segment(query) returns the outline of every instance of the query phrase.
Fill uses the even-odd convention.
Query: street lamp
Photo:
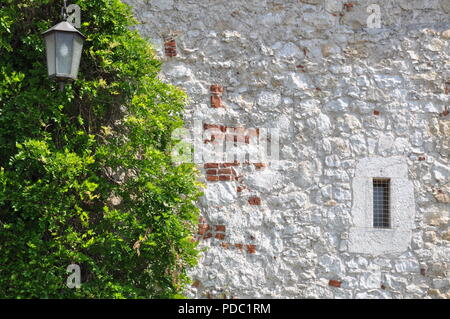
[[[47,65],[49,77],[54,78],[61,83],[61,89],[63,89],[65,81],[76,79],[78,73],[85,36],[80,32],[71,24],[64,20],[43,33],[45,39],[46,45]],[[63,19],[67,20],[68,17],[67,12],[66,1],[64,1],[63,15]]]

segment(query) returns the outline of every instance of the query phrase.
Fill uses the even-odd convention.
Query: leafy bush
[[[41,33],[60,21],[61,0],[2,0],[0,4],[0,298],[165,298],[180,297],[189,279],[185,270],[196,263],[198,252],[192,234],[198,219],[198,210],[195,205],[201,186],[196,180],[197,171],[192,164],[173,165],[170,154],[176,142],[171,136],[173,130],[183,125],[182,114],[186,101],[185,93],[157,78],[161,63],[148,43],[130,28],[135,24],[130,8],[118,0],[74,0],[81,8],[83,22],[80,31],[87,36],[82,56],[79,79],[60,92],[58,84],[47,78],[44,42]],[[71,289],[66,286],[69,264],[78,264],[81,268],[81,289]]]

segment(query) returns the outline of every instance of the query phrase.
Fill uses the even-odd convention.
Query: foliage
[[[59,21],[63,1],[49,0],[1,0],[0,8],[0,298],[166,298],[179,297],[189,280],[185,270],[196,263],[198,252],[192,234],[198,219],[198,210],[195,205],[201,186],[196,180],[197,171],[192,164],[173,165],[170,154],[176,142],[171,136],[173,130],[183,125],[182,114],[187,96],[179,89],[157,78],[161,65],[150,45],[131,29],[135,23],[130,8],[118,0],[85,0],[71,1],[81,6],[83,23],[80,31],[87,36],[78,79],[60,92],[58,84],[47,78],[44,42],[41,33]],[[71,289],[66,286],[69,264],[80,264],[82,274],[81,289]]]

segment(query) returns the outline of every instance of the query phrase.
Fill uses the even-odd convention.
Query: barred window
[[[390,179],[373,179],[373,226],[376,228],[390,228]]]

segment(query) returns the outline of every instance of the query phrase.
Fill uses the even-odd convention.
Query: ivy
[[[194,203],[201,194],[201,184],[196,181],[197,171],[193,164],[174,165],[170,155],[176,141],[172,137],[172,132],[183,125],[182,115],[186,102],[185,92],[158,79],[161,63],[151,46],[132,29],[136,22],[129,7],[118,0],[83,0],[71,1],[81,6],[83,22],[80,31],[87,36],[83,52],[78,79],[60,91],[58,84],[47,78],[44,42],[40,34],[59,21],[62,1],[50,0],[2,0],[0,6],[0,298],[180,298],[188,281],[187,269],[197,263],[198,249],[192,235],[198,219],[198,209]],[[81,266],[81,288],[68,288],[66,269],[71,263]]]

